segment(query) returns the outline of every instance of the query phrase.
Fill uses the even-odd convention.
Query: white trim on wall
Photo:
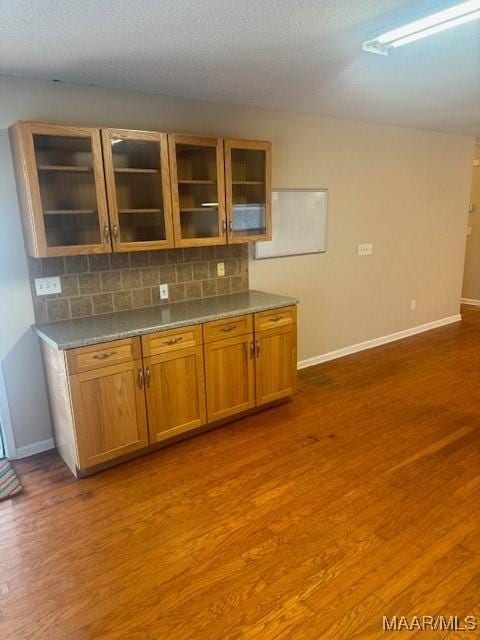
[[[332,360],[375,347],[395,341],[453,323],[460,321],[462,319],[460,313],[452,316],[446,317],[441,319],[383,336],[338,349],[333,351],[306,359],[298,362],[298,369],[301,369]]]
[[[5,442],[4,442],[7,458],[17,458],[17,452],[13,430],[7,396],[4,380],[2,367],[0,362],[0,419],[2,432]]]
[[[55,448],[54,438],[50,438],[45,440],[32,443],[32,444],[18,448],[17,447],[16,454],[15,458],[23,458],[31,456]]]
[[[480,300],[467,298],[461,298],[461,304],[463,304],[473,306],[480,306]]]

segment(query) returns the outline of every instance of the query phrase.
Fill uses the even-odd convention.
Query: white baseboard
[[[298,362],[298,369],[302,369],[345,356],[395,341],[453,323],[461,320],[461,314],[451,316],[434,321],[390,334],[385,336],[369,340],[345,347],[323,354],[306,359]]]
[[[480,300],[467,298],[461,298],[461,304],[463,304],[473,306],[480,306]]]
[[[55,446],[53,437],[45,440],[32,443],[32,444],[22,447],[17,447],[16,452],[16,459],[28,457],[54,448]]]

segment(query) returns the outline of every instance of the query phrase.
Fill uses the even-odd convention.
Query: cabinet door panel
[[[171,203],[167,135],[162,133],[107,129],[102,131],[107,189],[112,227],[113,245],[115,251],[125,251],[167,248],[173,246],[173,234],[171,218]]]
[[[254,406],[255,398],[253,335],[249,334],[238,337],[217,341],[205,345],[205,360],[207,399],[207,413],[209,422],[215,421],[246,410]]]
[[[257,405],[265,404],[290,395],[296,390],[296,327],[290,325],[282,328],[256,333],[256,397]]]
[[[15,161],[17,182],[29,252],[37,257],[106,252],[111,251],[100,136],[99,130],[82,127],[53,125],[36,123],[19,123],[11,129],[12,148]]]
[[[137,360],[70,376],[71,392],[80,467],[86,468],[115,458],[148,445],[145,400],[143,381],[142,360]]]
[[[150,443],[157,442],[205,424],[206,420],[204,373],[202,347],[191,347],[151,357],[145,359],[148,415]]]
[[[271,239],[271,143],[262,141],[234,140],[225,140],[226,211],[228,226],[228,243],[234,243],[267,240]]]
[[[173,218],[174,222],[175,246],[183,247],[222,244],[226,242],[223,141],[219,139],[173,134],[169,136],[169,150],[171,181]]]

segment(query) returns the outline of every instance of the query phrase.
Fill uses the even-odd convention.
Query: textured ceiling
[[[0,0],[0,74],[68,81],[237,104],[305,112],[467,134],[480,135],[480,20],[393,51],[388,58],[361,52],[362,41],[383,31],[455,2],[439,0],[207,0]]]

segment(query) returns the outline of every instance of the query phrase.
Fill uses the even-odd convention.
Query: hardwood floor
[[[53,452],[15,463],[27,491],[11,501],[0,503],[0,635],[11,640],[120,639],[137,640],[326,639],[420,638],[470,639],[480,637],[480,632],[383,632],[381,616],[474,615],[480,617],[480,311],[466,309],[463,322],[303,371],[295,400],[78,482]]]

